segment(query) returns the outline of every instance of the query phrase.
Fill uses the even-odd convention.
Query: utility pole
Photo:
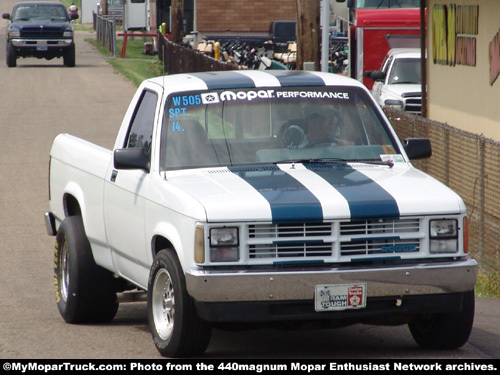
[[[101,4],[101,15],[108,15],[108,0],[104,0],[100,2]]]
[[[315,70],[320,71],[320,0],[297,0],[297,57],[296,70],[303,70],[303,62],[314,62]]]
[[[172,22],[171,27],[171,41],[174,43],[180,43],[183,38],[183,18],[184,0],[172,0],[171,5],[171,18]]]

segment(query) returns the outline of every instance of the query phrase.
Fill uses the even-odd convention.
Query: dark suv
[[[48,2],[33,1],[18,3],[13,7],[12,15],[6,12],[1,16],[9,21],[7,32],[6,61],[8,67],[16,67],[18,57],[33,57],[50,59],[63,57],[64,66],[75,67],[75,55],[74,30],[70,21],[78,18],[78,14],[70,16],[66,8],[63,4],[55,2]]]

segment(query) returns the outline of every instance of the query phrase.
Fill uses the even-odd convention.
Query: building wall
[[[496,0],[454,0],[450,1],[438,0],[427,0],[427,29],[428,115],[430,119],[461,129],[499,141],[500,137],[500,77],[496,78],[500,72],[500,2]],[[453,53],[453,46],[457,47],[462,43],[463,47],[454,48],[457,52]],[[453,36],[449,40],[446,35]]]
[[[248,33],[254,33],[269,32],[270,23],[272,20],[297,19],[297,11],[296,0],[254,0],[250,1],[246,0],[196,0],[197,31],[203,33],[239,32]]]

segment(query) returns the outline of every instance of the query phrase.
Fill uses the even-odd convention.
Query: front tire
[[[78,216],[70,216],[63,221],[58,229],[54,254],[54,277],[56,301],[61,315],[67,323],[106,323],[113,319],[118,309],[118,305],[115,287],[115,280],[112,274],[95,263],[89,242],[85,234],[82,219]]]
[[[8,67],[16,67],[17,63],[17,57],[15,49],[11,42],[7,42],[6,53],[6,63]]]
[[[68,67],[75,67],[76,63],[76,55],[75,46],[73,43],[64,54],[63,59],[63,64]]]
[[[416,319],[408,324],[412,335],[414,339],[420,347],[428,349],[435,349],[442,350],[458,348],[462,346],[468,341],[473,325],[475,309],[475,302],[474,291],[470,291],[463,294],[463,306],[460,312],[448,314],[434,314],[424,315]]]
[[[184,274],[177,258],[173,250],[167,249],[159,252],[155,257],[150,273],[148,287],[148,317],[154,344],[162,356],[169,357],[189,357],[203,354],[209,344],[211,333],[211,327],[209,323],[200,319],[197,314],[193,301],[187,292]]]

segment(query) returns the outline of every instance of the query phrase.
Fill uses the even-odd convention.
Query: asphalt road
[[[135,91],[133,85],[115,73],[102,57],[83,39],[95,37],[91,32],[77,32],[76,68],[64,68],[61,59],[51,60],[23,59],[18,61],[18,67],[9,69],[5,64],[5,20],[0,20],[0,272],[0,358],[8,359],[131,358],[160,358],[153,344],[147,325],[145,304],[122,304],[116,318],[108,325],[67,325],[61,318],[56,307],[53,289],[53,256],[54,238],[47,236],[42,216],[48,208],[48,191],[47,187],[48,155],[54,137],[60,133],[67,132],[107,147],[111,147],[125,111]],[[477,298],[475,326],[468,344],[458,350],[434,352],[419,349],[412,339],[406,326],[386,327],[359,325],[333,330],[279,331],[266,329],[240,332],[227,332],[215,330],[204,358],[321,358],[336,359],[375,358],[459,358],[463,359],[500,358],[500,299]],[[1,0],[0,13],[10,12],[14,0]]]

